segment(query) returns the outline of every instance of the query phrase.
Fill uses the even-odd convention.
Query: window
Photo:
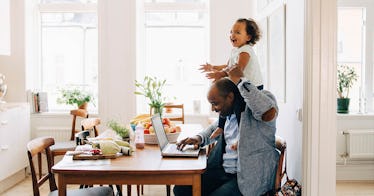
[[[362,113],[369,112],[373,112],[373,105],[374,99],[373,88],[374,88],[373,81],[374,77],[373,70],[373,61],[372,57],[374,52],[373,43],[373,36],[373,32],[369,32],[370,28],[366,28],[366,24],[371,24],[374,19],[366,18],[367,9],[364,7],[340,7],[338,10],[338,33],[337,60],[338,64],[346,64],[355,68],[359,78],[350,91],[349,95],[351,99],[350,107],[350,111]]]
[[[145,58],[143,65],[138,66],[138,72],[140,73],[137,78],[141,81],[145,75],[154,76],[167,81],[164,92],[169,102],[177,102],[185,104],[185,113],[203,113],[207,114],[210,110],[206,97],[207,90],[209,82],[202,73],[198,70],[199,66],[208,61],[208,10],[206,1],[187,0],[183,0],[168,1],[164,0],[154,1],[149,0],[145,2],[144,17],[144,36],[141,53]],[[138,98],[138,110],[145,112],[149,112],[149,107],[143,103],[147,101],[142,98]]]
[[[39,89],[48,93],[48,100],[49,110],[53,111],[71,109],[76,108],[73,106],[68,106],[55,103],[58,95],[58,89],[70,86],[76,87],[92,93],[94,97],[95,103],[89,106],[89,110],[96,110],[97,105],[98,83],[98,39],[96,6],[95,1],[83,0],[42,0],[39,6],[39,11],[38,15],[40,27],[39,31],[40,41],[40,66],[38,74],[41,81]]]

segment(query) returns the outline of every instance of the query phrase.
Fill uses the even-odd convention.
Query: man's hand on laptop
[[[200,138],[202,137],[195,135],[197,136],[189,137],[188,137],[178,142],[177,142],[176,146],[177,144],[177,149],[183,151],[184,147],[187,145],[193,145],[194,147],[194,149],[198,149],[200,144],[201,144],[202,139]]]

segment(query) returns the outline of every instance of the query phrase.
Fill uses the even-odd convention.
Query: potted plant
[[[87,109],[87,103],[93,100],[93,98],[91,94],[85,91],[75,88],[71,89],[70,88],[68,89],[61,89],[59,90],[60,94],[60,97],[57,98],[57,102],[61,104],[73,105],[77,105],[79,109]]]
[[[110,120],[109,122],[108,120],[107,126],[117,133],[124,141],[129,141],[130,139],[130,133],[129,129],[122,125],[116,121],[114,120]]]
[[[349,91],[355,81],[357,81],[358,76],[354,68],[347,65],[338,65],[337,70],[337,91],[338,95],[337,102],[337,112],[340,113],[348,113],[350,98],[348,97],[349,95]]]
[[[145,76],[143,82],[139,82],[135,79],[135,85],[138,89],[138,91],[134,91],[136,95],[142,95],[149,99],[149,106],[154,109],[154,113],[158,113],[162,114],[163,107],[165,104],[165,99],[166,99],[162,94],[162,90],[166,82],[166,80],[161,80],[156,77]]]

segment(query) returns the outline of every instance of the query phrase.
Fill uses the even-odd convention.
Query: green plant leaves
[[[57,99],[57,103],[71,105],[75,105],[79,106],[85,103],[87,103],[93,100],[93,98],[90,93],[84,91],[77,88],[67,88],[65,89],[59,89],[60,95]]]
[[[127,130],[127,128],[116,121],[114,120],[110,120],[109,122],[108,120],[107,126],[111,128],[114,131],[121,137],[124,138],[128,138],[130,133],[128,128]]]
[[[357,82],[358,76],[354,68],[350,66],[346,65],[338,65],[337,70],[337,87],[338,97],[341,98],[347,98],[349,94],[349,90],[353,85],[356,80]]]
[[[150,103],[149,102],[150,107],[157,108],[161,108],[164,106],[164,102],[166,99],[166,97],[163,97],[162,94],[163,87],[165,86],[166,82],[166,80],[161,80],[156,77],[145,76],[142,82],[135,80],[135,86],[139,89],[133,93],[137,95],[142,95],[149,99]]]

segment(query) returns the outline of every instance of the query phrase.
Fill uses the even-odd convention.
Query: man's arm
[[[277,116],[277,112],[278,108],[277,106],[275,97],[271,93],[267,91],[262,91],[258,90],[256,86],[252,85],[247,79],[243,78],[243,73],[239,67],[235,66],[230,69],[228,73],[230,78],[234,83],[238,85],[239,90],[245,101],[247,105],[252,111],[254,116],[257,120],[261,120],[266,122],[271,121]]]
[[[210,136],[215,129],[216,129],[218,125],[218,121],[216,121],[216,122],[207,127],[205,130],[201,132],[194,136],[186,138],[178,142],[177,143],[177,148],[181,150],[186,145],[194,145],[196,149],[197,148],[200,146],[204,146],[210,144],[212,140],[211,141]]]

